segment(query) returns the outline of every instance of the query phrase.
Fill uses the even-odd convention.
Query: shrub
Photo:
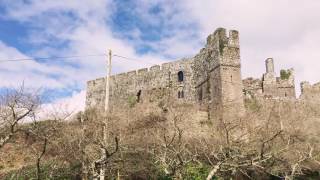
[[[189,164],[185,169],[183,174],[183,178],[187,180],[201,180],[206,179],[210,171],[210,167],[208,166],[203,165]],[[217,178],[213,178],[212,180],[216,179]]]
[[[283,70],[283,68],[280,72],[280,77],[283,81],[284,80],[290,79],[289,78],[291,74],[292,73],[288,70]]]
[[[134,107],[137,102],[137,97],[136,96],[132,96],[132,95],[128,97],[128,103],[130,108]]]

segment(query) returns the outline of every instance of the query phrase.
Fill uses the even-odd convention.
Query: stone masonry
[[[195,108],[208,112],[209,119],[220,119],[240,116],[245,112],[244,103],[244,98],[256,96],[266,98],[276,98],[295,99],[296,94],[294,80],[294,73],[293,69],[285,70],[281,70],[280,77],[275,75],[273,58],[268,58],[265,62],[266,66],[266,70],[261,79],[257,79],[249,78],[242,80],[241,75],[241,68],[239,38],[239,33],[234,30],[228,32],[222,28],[218,28],[214,33],[208,36],[206,45],[194,57],[137,70],[111,76],[110,81],[110,91],[109,108],[111,112],[119,109],[124,110],[133,106],[138,103],[144,104],[153,103],[175,105],[190,105]],[[94,108],[103,109],[105,98],[105,78],[88,81],[87,86],[86,109]],[[320,94],[319,83],[313,86],[305,82],[301,84],[302,90],[302,95],[305,99],[317,97],[318,99]]]
[[[181,60],[125,73],[113,75],[110,79],[110,105],[109,109],[112,111],[118,108],[128,108],[135,103],[147,103],[155,101],[158,99],[169,99],[176,104],[189,104],[198,105],[204,107],[213,114],[221,117],[225,114],[239,113],[244,112],[241,71],[239,40],[238,32],[234,30],[229,31],[228,36],[225,29],[219,28],[207,38],[207,45],[195,57]],[[104,108],[105,94],[105,77],[87,82],[87,89],[86,108]],[[237,111],[233,112],[232,106],[237,107]]]
[[[301,92],[300,99],[320,103],[320,83],[315,83],[317,84],[311,85],[309,82],[305,81],[301,83]]]
[[[293,69],[283,70],[282,71],[282,76],[278,77],[277,77],[275,72],[274,69],[274,62],[272,58],[268,58],[265,62],[266,66],[266,73],[264,73],[262,78],[260,79],[246,78],[248,79],[243,80],[244,87],[244,91],[247,96],[262,96],[268,98],[295,98],[296,96],[294,78],[294,73]]]

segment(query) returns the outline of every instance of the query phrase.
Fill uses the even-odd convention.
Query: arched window
[[[182,71],[179,71],[178,74],[178,82],[180,82],[184,81],[184,75]]]

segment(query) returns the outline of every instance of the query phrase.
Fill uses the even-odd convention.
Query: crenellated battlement
[[[242,80],[241,75],[240,49],[239,40],[239,32],[235,30],[228,31],[223,28],[218,28],[215,32],[209,35],[205,47],[192,58],[175,61],[152,66],[114,75],[110,77],[110,106],[124,108],[128,103],[128,99],[131,101],[137,98],[141,102],[153,102],[159,97],[164,98],[178,104],[183,103],[196,104],[208,108],[209,114],[218,118],[224,117],[228,114],[233,117],[240,114],[244,110],[243,95],[255,95],[267,98],[278,98],[295,99],[295,94],[294,69],[281,70],[279,78],[275,72],[273,57],[265,60],[266,71],[261,79],[250,79]],[[98,79],[87,82],[87,107],[103,107],[105,98],[105,78],[98,78]],[[304,81],[301,86],[303,97],[311,99],[319,96],[314,94],[320,94],[320,83],[313,85]],[[152,96],[147,100],[146,96]]]
[[[183,60],[173,62],[165,63],[159,65],[155,65],[148,68],[144,68],[127,72],[117,74],[113,75],[110,77],[111,81],[134,78],[136,76],[149,76],[151,72],[152,73],[156,73],[160,71],[167,71],[169,70],[171,66],[176,66],[177,63],[181,63],[186,62],[191,60],[189,59],[181,59]],[[94,86],[98,84],[105,83],[105,78],[96,78],[98,79],[88,81],[87,84],[87,86]]]
[[[227,30],[224,28],[218,28],[214,33],[208,36],[207,41],[206,48],[212,49],[216,49],[220,51],[220,53],[222,53],[225,47],[234,48],[239,48],[239,32],[235,30],[230,30],[227,35]]]
[[[260,84],[253,84],[251,83],[253,82],[248,79],[244,80],[244,86],[244,91],[247,92],[247,91],[257,96],[261,96],[277,98],[296,98],[295,86],[294,77],[294,69],[282,70],[280,71],[280,75],[278,78],[276,75],[274,67],[274,59],[272,58],[267,58],[265,61],[265,65],[266,71],[263,75],[261,80],[260,78]],[[253,89],[252,86],[256,86]]]
[[[304,81],[300,83],[301,88],[301,92],[300,99],[309,101],[320,102],[320,82],[317,83],[312,85],[312,84],[307,81]]]
[[[311,83],[307,81],[304,81],[300,83],[301,91],[303,93],[309,90],[319,91],[320,93],[320,82],[316,83],[312,85]]]

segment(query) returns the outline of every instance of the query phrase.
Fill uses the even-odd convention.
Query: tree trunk
[[[37,169],[37,180],[41,180],[41,163],[40,165],[41,160],[44,155],[46,151],[47,145],[47,138],[45,138],[44,141],[43,148],[41,154],[38,156],[36,165]]]
[[[211,180],[217,171],[219,170],[221,163],[218,163],[218,164],[214,166],[214,167],[209,173],[206,179],[207,180]]]

